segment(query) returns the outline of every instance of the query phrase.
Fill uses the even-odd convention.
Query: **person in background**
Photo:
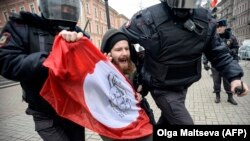
[[[239,46],[236,37],[231,33],[231,29],[229,28],[227,28],[227,20],[223,19],[217,21],[217,32],[218,33],[220,37],[226,45],[228,49],[230,54],[233,58],[233,60],[237,61],[238,63],[238,52]],[[218,71],[217,72],[216,68],[213,67],[211,68],[213,80],[214,87],[213,85],[214,91],[215,95],[216,93],[215,103],[220,103],[221,101],[220,97],[221,87],[221,80],[223,81],[223,85],[226,92],[228,96],[228,102],[234,105],[235,105],[239,104],[234,100],[233,95],[230,84],[226,78]],[[204,59],[203,64],[205,65],[203,66],[208,66],[208,60]]]
[[[80,0],[72,0],[68,1],[62,0],[38,0],[41,14],[40,16],[29,12],[21,12],[10,17],[8,22],[7,22],[0,35],[0,74],[6,78],[12,80],[19,81],[23,90],[23,100],[28,103],[28,107],[26,111],[27,115],[32,115],[35,125],[35,129],[40,136],[45,141],[85,141],[84,128],[70,121],[59,116],[50,105],[50,104],[41,97],[39,93],[48,76],[48,69],[43,66],[43,62],[48,56],[52,48],[55,36],[64,29],[66,30],[78,32],[80,36],[86,35],[80,28],[76,26],[81,10],[81,4]],[[67,37],[70,41],[75,40],[76,37]]]
[[[222,40],[216,33],[216,28],[217,24],[211,16],[210,11],[201,7],[202,0],[161,0],[161,3],[146,8],[134,14],[132,18],[121,27],[121,31],[125,33],[133,44],[140,43],[145,49],[144,63],[142,71],[143,81],[143,88],[148,88],[155,102],[161,111],[161,115],[158,124],[161,125],[190,125],[194,124],[193,120],[185,106],[186,95],[189,87],[201,78],[201,62],[202,54],[203,52],[212,64],[231,84],[231,91],[235,94],[235,88],[240,87],[244,89],[239,96],[245,96],[248,92],[248,86],[240,80],[243,75],[243,70],[230,54],[226,46]]]

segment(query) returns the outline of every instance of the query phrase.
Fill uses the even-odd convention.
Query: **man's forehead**
[[[126,40],[121,40],[117,42],[116,42],[114,46],[113,45],[113,49],[115,47],[129,47],[128,41]]]

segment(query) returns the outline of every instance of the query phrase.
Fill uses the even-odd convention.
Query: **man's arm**
[[[127,23],[123,24],[121,28],[119,29],[123,32],[128,36],[130,41],[131,41],[131,43],[135,44],[141,42],[139,41],[143,39],[144,38],[146,38],[147,34],[146,36],[143,30],[142,32],[142,28],[146,30],[148,30],[146,26],[146,24],[142,17],[142,12],[146,11],[145,10],[141,10],[143,11],[140,11],[133,15],[133,16]]]
[[[235,60],[240,60],[238,58],[238,54],[239,46],[238,42],[235,36],[233,35],[231,35],[232,44],[231,49],[231,56],[232,54]]]
[[[231,56],[227,47],[225,43],[221,40],[217,34],[214,34],[216,35],[212,36],[210,44],[206,47],[205,52],[204,52],[209,61],[211,62],[212,66],[222,73],[223,76],[230,82],[235,79],[240,79],[243,75],[243,71],[241,67],[239,65],[236,60],[234,60],[232,56]]]
[[[7,35],[7,40],[2,44],[1,43],[0,52],[0,74],[6,78],[17,81],[26,81],[33,80],[37,78],[42,78],[47,75],[47,70],[42,64],[48,55],[48,52],[42,51],[40,52],[30,53],[30,48],[28,44],[28,28],[26,24],[18,23],[15,22],[10,20],[5,26],[0,35],[0,37],[4,37],[2,36]]]

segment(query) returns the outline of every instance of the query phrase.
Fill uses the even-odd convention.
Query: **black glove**
[[[209,65],[208,64],[204,64],[204,68],[207,72],[210,68],[211,69]]]
[[[241,80],[241,86],[235,88],[235,93],[238,95],[240,95],[245,92],[245,90],[243,86],[243,82]]]
[[[147,95],[149,91],[149,89],[145,86],[142,85],[142,89],[139,93],[143,96],[142,97],[148,96]]]

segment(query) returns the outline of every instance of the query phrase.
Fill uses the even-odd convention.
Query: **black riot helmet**
[[[52,21],[56,23],[56,22],[61,24],[62,23],[72,25],[76,25],[77,21],[78,23],[79,16],[81,12],[81,4],[80,0],[38,0],[39,4],[40,12],[41,10],[41,15],[46,19]]]
[[[202,0],[160,0],[161,2],[165,2],[167,3],[169,7],[173,8],[182,9],[193,9],[197,8],[201,6]]]

